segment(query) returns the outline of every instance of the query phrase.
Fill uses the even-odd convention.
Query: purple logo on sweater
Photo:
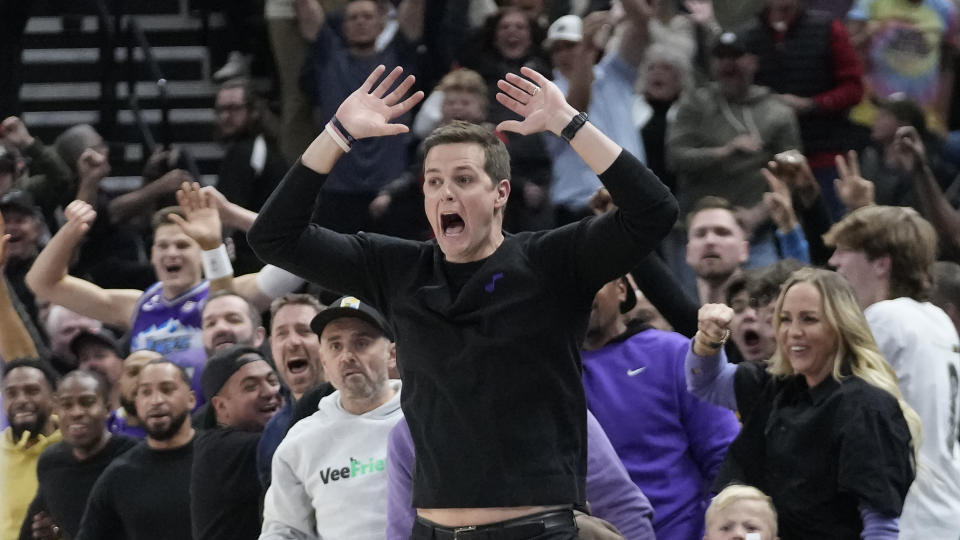
[[[495,284],[497,280],[503,277],[503,272],[498,272],[492,276],[491,282],[485,285],[485,289],[487,293],[492,293],[495,289]]]

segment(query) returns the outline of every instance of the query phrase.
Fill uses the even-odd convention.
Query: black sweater
[[[172,450],[154,450],[142,442],[114,461],[104,472],[94,486],[76,540],[182,540],[192,538],[189,493],[193,446],[193,440],[188,444]]]
[[[137,444],[134,439],[118,435],[112,435],[102,450],[92,457],[81,461],[74,456],[72,448],[63,442],[55,444],[44,451],[37,464],[38,491],[29,508],[20,532],[19,540],[33,540],[32,527],[34,515],[40,512],[47,512],[60,530],[62,539],[69,540],[76,536],[90,492],[100,475],[113,460]]]
[[[620,209],[549,231],[506,234],[502,244],[455,293],[447,275],[445,258],[435,241],[415,242],[371,234],[343,235],[309,224],[311,203],[325,178],[297,163],[268,201],[247,237],[260,258],[330,289],[360,297],[380,309],[395,327],[398,365],[403,379],[402,406],[416,449],[413,504],[418,507],[499,507],[583,503],[586,465],[585,400],[580,375],[580,350],[594,294],[603,284],[626,273],[667,234],[677,217],[677,204],[663,183],[626,151],[600,177]]]
[[[259,537],[262,518],[262,499],[261,488],[256,469],[256,450],[262,434],[231,428],[218,428],[198,432],[195,443],[190,493],[191,519],[194,529],[193,540],[254,540]]]

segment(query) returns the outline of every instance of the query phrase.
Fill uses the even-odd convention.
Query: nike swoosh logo
[[[631,370],[627,370],[627,375],[630,376],[635,376],[645,371],[646,367],[642,367],[635,369]]]

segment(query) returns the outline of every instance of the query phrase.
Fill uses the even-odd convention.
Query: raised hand
[[[69,228],[80,234],[85,234],[92,225],[96,218],[97,213],[90,204],[80,200],[74,200],[63,210],[67,221],[62,228]]]
[[[768,162],[768,168],[773,174],[786,183],[790,190],[798,195],[805,206],[809,206],[820,193],[820,187],[804,155],[796,150],[789,150],[775,155],[773,161]]]
[[[111,169],[108,161],[106,157],[92,148],[89,148],[84,150],[78,159],[76,164],[79,177],[83,181],[97,183],[109,174]]]
[[[19,117],[11,116],[4,119],[0,126],[0,133],[5,141],[20,148],[24,148],[33,144],[34,140],[23,121]]]
[[[498,80],[498,87],[501,91],[496,94],[497,101],[513,112],[523,117],[523,121],[509,120],[500,123],[497,128],[502,131],[510,131],[524,135],[546,131],[550,131],[558,135],[573,117],[577,115],[577,111],[567,103],[564,95],[556,85],[531,68],[523,67],[521,71],[522,76],[509,72],[504,79]]]
[[[389,123],[393,119],[399,117],[410,110],[423,99],[423,91],[418,91],[404,98],[414,85],[415,77],[409,74],[393,91],[388,93],[390,88],[403,72],[401,67],[396,67],[381,81],[377,83],[385,71],[386,67],[380,64],[368,77],[361,87],[352,93],[339,107],[336,113],[337,118],[348,132],[356,139],[393,135],[407,132],[409,129],[406,125]]]
[[[706,304],[698,310],[698,331],[694,339],[694,353],[700,356],[706,356],[714,354],[719,351],[721,345],[730,335],[730,326],[734,313],[733,309],[723,304]]]
[[[835,191],[840,201],[851,211],[861,207],[875,204],[874,197],[875,188],[873,183],[861,176],[856,151],[850,150],[846,157],[840,155],[836,156],[835,160],[840,177],[834,180]]]
[[[707,25],[715,23],[713,4],[711,0],[685,0],[684,5],[689,12],[689,17],[695,22],[702,25]]]
[[[768,184],[770,191],[763,194],[763,201],[769,211],[771,218],[783,234],[791,231],[797,226],[798,222],[792,203],[791,195],[789,187],[772,172],[767,169],[762,169],[761,171]]]
[[[204,251],[218,248],[222,243],[222,225],[214,196],[208,191],[204,192],[199,184],[184,182],[176,193],[176,198],[186,217],[186,220],[175,214],[170,214],[169,218],[181,228],[183,232],[195,240]]]
[[[892,150],[894,161],[904,170],[908,172],[914,171],[918,166],[922,166],[926,161],[925,147],[919,134],[913,126],[903,126],[898,128],[895,134]]]

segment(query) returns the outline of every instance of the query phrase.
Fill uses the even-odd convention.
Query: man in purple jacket
[[[592,515],[612,523],[627,540],[656,540],[652,525],[653,510],[648,499],[638,487],[632,482],[596,418],[587,411],[587,459],[586,496]],[[408,540],[416,517],[412,501],[412,479],[415,456],[412,438],[405,419],[401,419],[391,432],[388,442],[387,472],[388,476],[387,523],[386,540]]]
[[[658,540],[686,540],[703,538],[704,514],[711,497],[708,490],[722,462],[728,447],[739,431],[738,419],[729,411],[702,401],[687,392],[684,371],[684,360],[690,340],[676,333],[656,330],[638,321],[627,321],[623,314],[630,311],[636,302],[634,291],[626,279],[621,278],[608,283],[596,294],[583,347],[583,379],[588,407],[603,428],[633,481],[649,498],[655,511],[654,526]]]

